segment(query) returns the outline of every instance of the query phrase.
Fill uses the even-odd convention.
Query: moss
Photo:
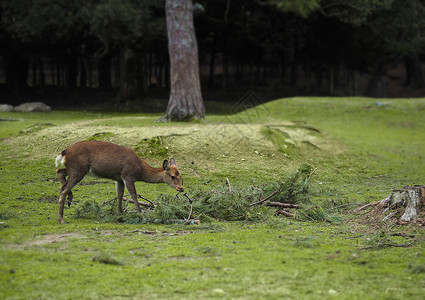
[[[143,157],[164,157],[166,156],[168,152],[168,148],[167,141],[168,137],[158,136],[150,138],[146,138],[141,141],[135,146],[134,151]]]
[[[38,123],[33,125],[32,125],[27,128],[20,130],[19,134],[23,134],[22,135],[34,133],[34,132],[42,130],[45,128],[55,126],[57,126],[51,123]]]
[[[95,140],[99,140],[104,141],[109,139],[115,135],[114,133],[110,132],[99,132],[92,135],[92,136],[86,139],[86,141]]]

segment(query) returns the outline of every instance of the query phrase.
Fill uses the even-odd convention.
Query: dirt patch
[[[60,234],[47,234],[39,236],[36,238],[32,240],[27,241],[21,244],[10,245],[11,248],[16,248],[20,249],[28,247],[35,247],[42,246],[48,244],[62,242],[64,242],[70,238],[82,238],[85,236],[79,233],[62,233]]]
[[[44,196],[40,198],[36,201],[43,203],[47,202],[48,203],[58,203],[58,196]]]

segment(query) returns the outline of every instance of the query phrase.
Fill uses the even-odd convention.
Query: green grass
[[[182,123],[156,124],[159,114],[105,114],[89,112],[61,112],[22,114],[2,113],[1,117],[21,119],[21,121],[0,121],[0,171],[2,182],[0,192],[0,299],[142,299],[204,299],[208,298],[293,299],[422,299],[425,291],[425,236],[422,227],[355,221],[366,217],[350,213],[355,203],[366,203],[385,198],[392,189],[415,184],[425,184],[425,144],[425,99],[379,99],[353,98],[291,98],[278,100],[236,115],[207,115],[206,123],[186,124]],[[260,222],[219,222],[208,218],[199,225],[163,224],[123,224],[113,220],[74,219],[76,209],[88,201],[100,204],[115,197],[115,185],[111,181],[86,178],[74,190],[75,203],[64,211],[67,224],[59,225],[57,219],[59,183],[54,172],[54,157],[72,141],[93,137],[109,140],[135,148],[141,141],[158,136],[168,136],[160,146],[168,151],[153,151],[147,160],[154,165],[160,165],[164,154],[175,157],[183,175],[185,188],[189,195],[216,189],[227,189],[226,177],[235,189],[283,180],[306,162],[316,169],[310,180],[310,199],[328,214],[339,215],[338,222],[307,222],[272,216]],[[171,196],[175,193],[164,185],[137,183],[138,192],[153,200],[163,194]],[[395,235],[405,233],[414,237]]]

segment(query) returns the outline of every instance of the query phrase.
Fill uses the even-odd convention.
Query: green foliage
[[[97,36],[102,43],[112,48],[125,46],[136,41],[142,37],[144,27],[143,20],[144,12],[137,7],[135,1],[128,0],[124,1],[114,0],[112,1],[101,1],[95,8],[93,12],[93,16],[90,21],[91,28],[95,36]]]
[[[184,219],[188,217],[188,210],[186,207],[187,201],[185,202],[182,198],[175,196],[165,195],[161,195],[157,200],[157,204],[155,208],[154,215],[156,222],[162,222],[166,223],[173,220]]]
[[[89,17],[89,11],[85,9],[90,2],[78,0],[74,1],[58,0],[60,1],[38,0],[33,1],[29,0],[19,0],[17,1],[3,1],[2,6],[3,11],[2,14],[1,23],[12,36],[24,42],[34,42],[38,43],[47,41],[54,44],[69,41],[88,23]]]
[[[156,199],[154,211],[147,210],[141,214],[126,214],[122,216],[116,216],[116,201],[105,202],[102,206],[93,201],[85,201],[75,209],[75,218],[85,218],[99,220],[106,222],[116,221],[129,224],[150,223],[148,222],[173,223],[190,218],[205,221],[217,220],[226,221],[265,221],[273,215],[276,210],[264,205],[255,203],[267,197],[269,201],[300,204],[301,208],[295,215],[297,219],[304,220],[331,221],[328,213],[321,207],[311,202],[309,198],[309,182],[314,170],[309,164],[303,164],[298,170],[283,180],[257,186],[250,186],[238,189],[234,186],[232,192],[225,187],[208,191],[198,191],[189,196],[180,194],[174,196],[163,194]]]
[[[12,218],[16,217],[16,214],[12,212],[7,211],[4,211],[0,212],[0,219],[1,221],[8,220]]]
[[[75,218],[94,219],[99,219],[102,215],[102,209],[100,205],[95,201],[84,201],[83,203],[75,208],[75,212],[74,216]]]
[[[397,2],[393,0],[346,0],[342,2],[337,0],[323,0],[321,10],[329,17],[337,18],[343,22],[351,24],[357,26],[364,24],[369,18],[375,14],[382,13],[390,10],[394,2]]]
[[[38,123],[33,125],[32,125],[27,128],[20,130],[20,132],[19,133],[24,135],[26,134],[30,134],[44,129],[50,127],[55,126],[57,126],[51,123]]]
[[[272,128],[268,126],[266,126],[261,129],[261,133],[269,140],[274,144],[276,145],[279,151],[289,156],[292,154],[296,147],[295,143],[291,138],[288,133],[276,128]]]
[[[423,261],[422,263],[418,262],[413,262],[408,265],[408,270],[410,273],[417,274],[424,274],[425,272],[425,264]]]
[[[107,138],[113,137],[115,134],[111,132],[99,132],[97,133],[96,133],[87,139],[86,140],[88,141],[93,140],[97,140],[104,141],[109,139]]]
[[[140,155],[142,157],[157,157],[161,158],[167,155],[168,151],[168,146],[166,141],[168,137],[159,136],[155,136],[157,137],[143,139],[142,141],[141,141],[135,146],[134,151]]]
[[[273,0],[272,2],[276,4],[278,8],[286,12],[292,12],[301,15],[302,17],[306,17],[311,13],[319,9],[321,0],[289,0],[291,1],[285,0]]]
[[[165,35],[165,19],[154,16],[154,12],[159,9],[163,9],[160,2],[154,0],[144,1],[127,0],[123,1],[117,0],[107,1],[103,0],[98,2],[95,6],[90,21],[90,29],[93,35],[97,37],[106,48],[111,49],[120,49],[124,48],[143,49],[143,46],[147,39],[154,37],[157,38]]]
[[[95,262],[104,264],[117,265],[123,265],[123,263],[117,260],[111,256],[111,254],[104,252],[102,252],[93,257],[92,261]]]

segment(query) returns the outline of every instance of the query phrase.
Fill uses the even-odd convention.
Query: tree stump
[[[409,187],[409,186],[399,189],[393,190],[387,198],[380,201],[379,206],[386,207],[385,212],[391,209],[404,208],[404,212],[400,219],[401,221],[408,222],[417,217],[421,208],[425,207],[425,185],[417,185]]]

